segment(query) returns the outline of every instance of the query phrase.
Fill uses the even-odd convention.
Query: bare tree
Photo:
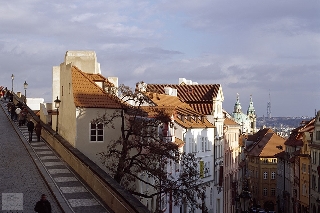
[[[127,86],[122,85],[117,89],[121,102],[121,109],[111,115],[105,114],[97,118],[92,122],[102,123],[108,128],[119,130],[120,138],[110,142],[106,150],[98,153],[101,161],[110,172],[114,179],[128,190],[132,194],[142,198],[153,198],[157,199],[157,208],[156,212],[160,210],[161,198],[163,194],[170,196],[173,205],[188,205],[191,209],[200,208],[206,213],[206,209],[199,200],[204,199],[204,194],[206,185],[200,181],[200,176],[198,166],[198,160],[194,154],[181,152],[177,144],[172,142],[168,142],[166,133],[161,131],[161,126],[168,125],[171,121],[170,117],[172,112],[159,107],[155,107],[149,97],[139,90],[133,91]],[[167,170],[169,164],[178,165],[180,169],[178,175],[169,174]],[[137,181],[139,181],[152,190],[145,191],[138,191],[136,185]],[[114,122],[117,118],[121,122],[120,129],[116,129]]]

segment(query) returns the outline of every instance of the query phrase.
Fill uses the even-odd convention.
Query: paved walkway
[[[1,159],[0,166],[1,177],[0,182],[0,191],[3,193],[22,193],[23,197],[23,212],[33,212],[34,205],[42,193],[48,194],[48,200],[52,203],[53,209],[53,213],[58,212],[95,213],[110,212],[76,175],[63,160],[58,157],[48,144],[41,139],[39,143],[34,132],[32,142],[28,144],[28,132],[26,126],[18,126],[18,122],[12,122],[7,113],[6,103],[1,101],[2,111],[0,108],[0,128],[1,126],[0,139],[1,143],[0,150],[0,155]],[[18,211],[7,211],[10,212],[20,212]],[[2,201],[4,197],[2,194]],[[56,203],[55,198],[58,200]]]

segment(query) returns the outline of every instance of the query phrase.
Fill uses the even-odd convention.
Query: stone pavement
[[[0,162],[0,193],[20,193],[19,195],[14,194],[13,196],[23,197],[23,211],[16,211],[17,209],[10,210],[6,212],[33,212],[34,205],[43,192],[48,195],[48,199],[51,203],[53,208],[53,213],[58,212],[69,212],[84,213],[88,212],[93,213],[111,212],[89,189],[63,160],[59,158],[47,143],[41,139],[39,143],[34,132],[32,142],[28,143],[28,132],[26,126],[18,126],[17,122],[12,120],[8,117],[6,103],[1,101],[2,110],[0,109],[0,139],[1,143],[0,150],[0,156],[2,160]],[[4,207],[4,195],[2,194],[2,207]]]

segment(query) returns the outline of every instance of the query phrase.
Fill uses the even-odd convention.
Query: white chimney
[[[170,87],[164,87],[165,94],[167,95],[171,95],[172,93],[172,88]]]

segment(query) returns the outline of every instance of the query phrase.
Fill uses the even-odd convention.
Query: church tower
[[[241,113],[241,105],[239,101],[239,95],[237,92],[237,100],[234,107],[234,112],[232,113]]]
[[[247,115],[250,121],[250,131],[248,131],[252,134],[256,133],[256,115],[255,110],[253,105],[252,96],[251,94],[250,97],[250,101],[249,106],[247,111]]]

